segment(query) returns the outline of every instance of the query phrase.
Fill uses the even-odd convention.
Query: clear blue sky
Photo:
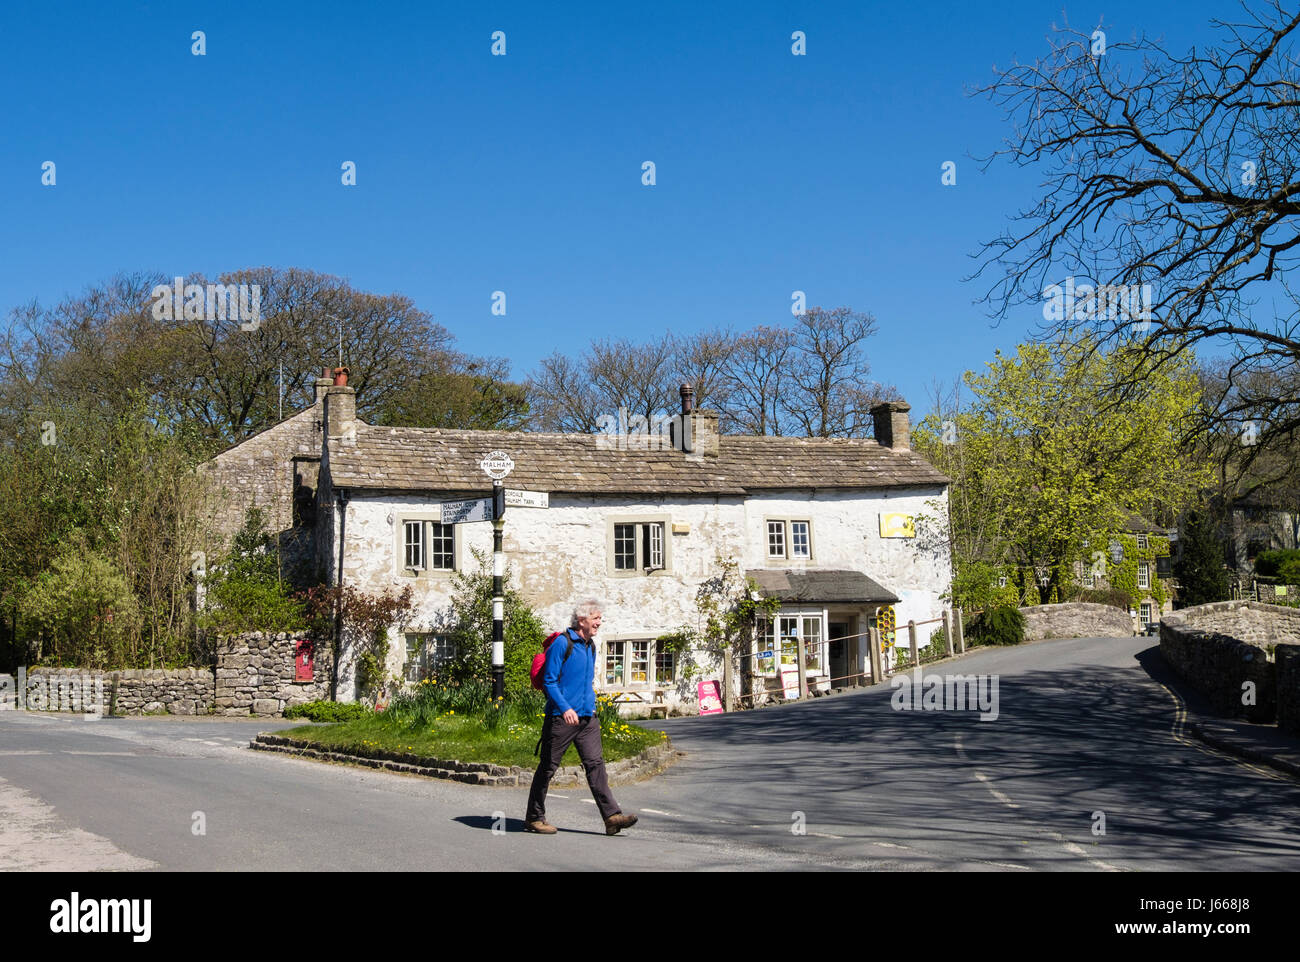
[[[1052,22],[1092,28],[1103,13],[1110,38],[1146,30],[1180,49],[1212,39],[1209,18],[1237,12],[1233,3],[1127,2],[1118,10],[1053,0],[991,4],[624,3],[619,4],[236,2],[7,4],[0,28],[0,203],[7,243],[0,264],[0,308],[56,300],[121,271],[148,269],[175,275],[266,265],[302,267],[343,276],[363,290],[406,293],[455,334],[462,350],[509,357],[520,377],[553,350],[579,351],[590,339],[788,321],[792,289],[806,290],[809,304],[875,313],[881,330],[869,346],[875,377],[895,383],[916,408],[928,407],[926,388],[1023,341],[1038,317],[1027,309],[995,329],[970,282],[971,254],[1033,196],[1036,179],[1000,163],[984,175],[972,157],[995,150],[1007,129],[995,106],[967,91],[992,79],[991,66],[1042,56]],[[492,291],[506,291],[508,315],[490,315]],[[958,163],[957,187],[941,186],[940,165]],[[494,30],[506,32],[507,56],[489,55]],[[41,163],[57,163],[57,186],[41,186]],[[341,163],[357,164],[357,187],[341,186]],[[794,30],[807,33],[807,56],[791,56]],[[657,165],[657,185],[641,185],[641,163]],[[206,56],[190,53],[194,30],[206,32]]]

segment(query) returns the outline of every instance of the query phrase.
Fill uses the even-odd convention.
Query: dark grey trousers
[[[532,780],[525,821],[545,820],[545,802],[550,782],[570,743],[574,743],[585,770],[588,783],[603,820],[622,812],[609,788],[603,755],[599,720],[593,716],[582,717],[577,725],[566,724],[561,717],[548,715],[543,724],[541,743],[541,760]]]

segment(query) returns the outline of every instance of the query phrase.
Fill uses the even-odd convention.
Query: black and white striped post
[[[480,467],[493,481],[492,509],[493,533],[493,599],[492,664],[494,700],[504,698],[504,583],[505,565],[503,545],[503,536],[505,505],[504,479],[514,467],[514,462],[504,450],[490,452],[480,463]]]
[[[505,502],[503,480],[494,478],[493,487],[493,595],[492,608],[493,618],[492,643],[493,699],[501,699],[504,695],[504,584],[505,561],[503,547],[503,537]]]

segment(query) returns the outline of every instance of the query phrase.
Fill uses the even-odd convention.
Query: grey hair
[[[603,613],[603,604],[600,600],[593,598],[589,598],[578,603],[575,607],[572,616],[571,627],[577,628],[581,618],[589,618],[599,613]]]

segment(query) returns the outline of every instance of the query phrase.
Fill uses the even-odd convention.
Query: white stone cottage
[[[947,531],[947,478],[909,448],[908,404],[893,401],[874,410],[877,440],[718,436],[716,415],[698,410],[682,414],[686,440],[677,447],[655,444],[658,438],[380,427],[356,419],[354,389],[321,379],[315,405],[208,462],[227,494],[229,525],[252,503],[271,499],[285,545],[313,544],[317,574],[332,584],[342,581],[370,591],[413,586],[419,613],[403,641],[390,647],[390,673],[413,680],[451,654],[439,629],[446,624],[454,572],[478,567],[472,552],[492,552],[491,521],[443,525],[441,503],[490,496],[491,483],[478,464],[490,451],[505,450],[516,464],[505,486],[549,495],[547,509],[512,507],[506,510],[503,545],[516,585],[549,626],[565,628],[574,602],[593,595],[606,603],[598,644],[597,686],[629,699],[691,708],[701,680],[720,676],[692,674],[684,658],[659,650],[658,637],[698,620],[695,595],[701,583],[719,572],[719,558],[734,559],[765,593],[783,601],[777,624],[767,626],[766,648],[777,656],[749,662],[776,683],[781,651],[773,636],[797,636],[810,644],[810,682],[818,688],[870,670],[866,628],[881,608],[892,607],[897,624],[939,618],[952,576],[947,551],[928,549],[915,532],[928,523]],[[344,650],[340,659],[339,700],[355,699],[355,654]],[[279,481],[241,484],[250,472]],[[304,440],[310,434],[320,444],[317,455]],[[314,487],[313,510],[301,506]],[[922,629],[923,645],[935,626]]]

